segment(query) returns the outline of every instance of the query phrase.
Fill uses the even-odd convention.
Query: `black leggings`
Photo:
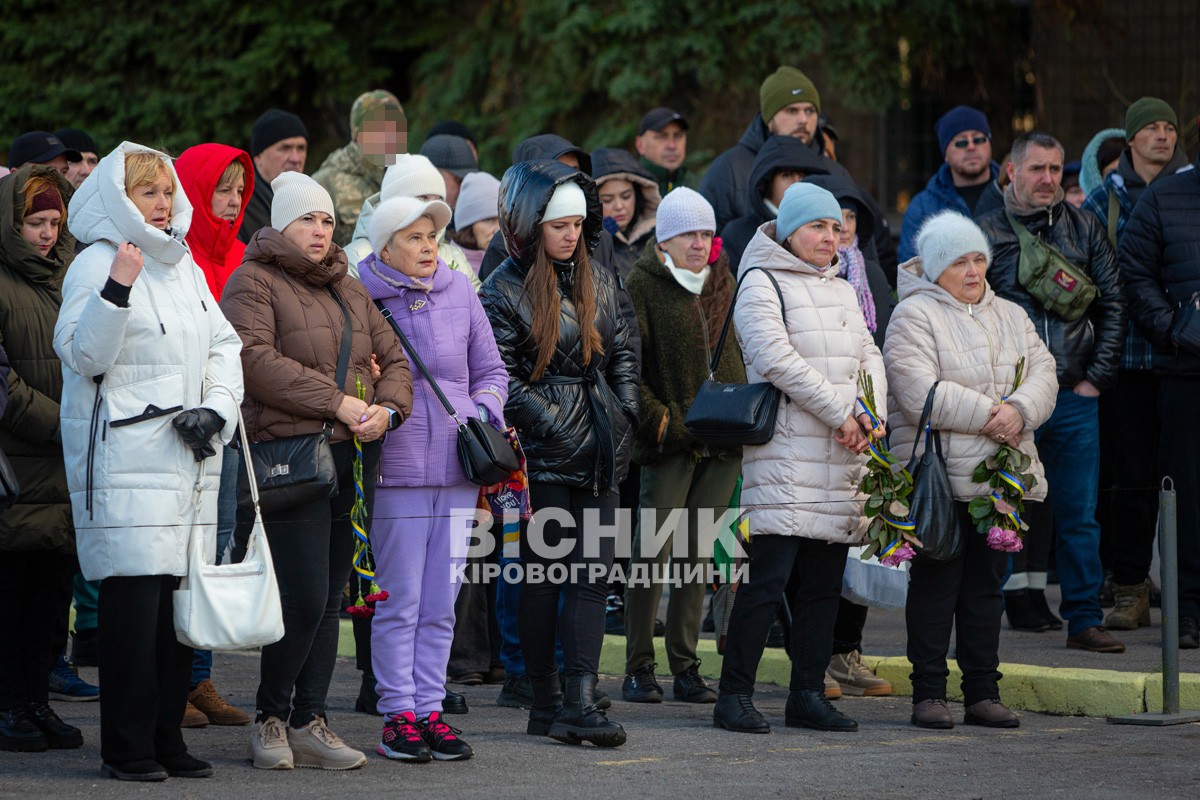
[[[574,538],[574,547],[562,558],[548,559],[531,545],[527,523],[522,523],[520,553],[527,575],[520,588],[518,621],[527,674],[534,679],[556,672],[556,632],[562,643],[564,670],[567,674],[597,673],[604,634],[607,574],[613,562],[615,541],[607,536],[598,539],[598,555],[585,555],[585,542],[597,542],[584,528],[586,509],[599,509],[599,524],[614,525],[619,497],[612,491],[603,491],[597,496],[590,490],[543,483],[530,483],[530,495],[539,510],[554,508],[566,510],[575,522],[574,528],[565,528],[552,520],[542,527],[546,547],[555,547],[565,538]],[[578,580],[570,580],[570,571],[561,613],[559,607],[561,584],[544,580],[535,583],[527,579],[531,564],[546,567],[557,564],[565,566],[603,564],[605,574],[597,580],[590,577],[586,567],[577,573]]]
[[[75,557],[48,550],[0,552],[0,606],[4,611],[0,618],[0,711],[48,699],[47,677],[54,658],[62,653],[51,645],[61,617],[65,623],[66,611],[59,602],[64,585],[69,606],[71,579],[77,568]]]

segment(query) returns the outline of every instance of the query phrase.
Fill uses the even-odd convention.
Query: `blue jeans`
[[[500,556],[499,563],[502,571],[496,586],[496,614],[501,639],[500,648],[500,658],[506,675],[520,676],[525,674],[525,662],[520,640],[518,624],[518,611],[520,591],[520,583],[510,583],[504,579],[503,568],[508,564],[520,564],[520,558],[511,559]],[[563,656],[561,640],[556,642],[556,658],[560,671],[563,667]],[[559,605],[560,613],[565,597],[565,586],[564,591],[560,593]]]
[[[1081,396],[1069,390],[1060,390],[1052,417],[1034,434],[1039,456],[1045,468],[1049,494],[1047,500],[1053,514],[1056,536],[1056,557],[1062,597],[1059,614],[1068,622],[1068,635],[1075,635],[1090,627],[1102,624],[1103,616],[1097,599],[1104,574],[1099,555],[1100,529],[1095,517],[1099,479],[1099,430],[1098,399]]]
[[[225,446],[223,455],[218,498],[218,516],[216,542],[216,564],[220,564],[225,550],[235,528],[238,496],[238,475],[241,463],[239,451],[230,446]],[[211,650],[194,650],[191,681],[192,689],[211,676],[212,658]]]

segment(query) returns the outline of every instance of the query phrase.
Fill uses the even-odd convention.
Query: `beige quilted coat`
[[[888,415],[892,453],[907,463],[926,398],[934,380],[940,380],[931,415],[931,426],[941,431],[942,448],[956,499],[968,500],[986,493],[986,485],[972,482],[971,475],[979,462],[996,451],[998,443],[978,433],[989,419],[989,411],[1005,394],[1027,423],[1019,449],[1032,458],[1031,470],[1038,482],[1025,499],[1040,500],[1046,496],[1046,481],[1033,439],[1033,431],[1047,421],[1054,409],[1058,389],[1055,362],[1023,308],[995,295],[989,286],[980,302],[970,306],[956,300],[945,290],[924,278],[919,257],[902,264],[898,272],[899,303],[892,317],[883,349],[889,384]],[[1023,355],[1026,360],[1024,380],[1019,390],[1011,392],[1016,364]]]
[[[764,266],[779,282],[786,306],[786,330],[781,316],[778,298],[767,276],[760,271],[747,276],[735,306],[736,332],[746,366],[748,383],[771,381],[792,401],[781,401],[773,439],[765,445],[744,447],[742,507],[748,511],[750,535],[788,535],[839,543],[860,544],[867,524],[862,514],[865,497],[856,488],[865,472],[865,459],[834,441],[834,433],[855,409],[859,369],[872,374],[878,409],[884,406],[887,390],[882,358],[865,324],[852,286],[838,277],[836,263],[822,270],[804,262],[773,241],[774,220],[759,227],[741,259],[740,272]]]

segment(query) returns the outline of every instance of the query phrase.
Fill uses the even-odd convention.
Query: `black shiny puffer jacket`
[[[537,382],[530,379],[538,356],[532,337],[532,310],[524,281],[540,246],[542,215],[557,185],[573,180],[584,189],[588,212],[583,224],[583,237],[590,253],[600,238],[602,214],[594,182],[584,174],[553,160],[516,164],[505,173],[500,188],[500,225],[510,256],[486,279],[479,296],[492,324],[496,341],[511,378],[505,420],[518,429],[525,454],[530,480],[598,490],[614,490],[627,474],[640,399],[638,358],[630,347],[628,326],[618,310],[618,285],[610,269],[591,269],[596,298],[595,323],[602,341],[603,355],[593,354],[590,365],[584,366],[579,326],[572,300],[573,263],[556,263],[561,304],[558,345],[544,374]]]
[[[1039,334],[1056,360],[1060,389],[1069,390],[1085,379],[1102,391],[1112,387],[1116,381],[1126,333],[1126,308],[1113,253],[1104,230],[1095,216],[1061,201],[1028,215],[1014,215],[1029,231],[1057,249],[1059,253],[1090,276],[1099,293],[1084,315],[1073,321],[1068,321],[1044,308],[1020,283],[1018,273],[1020,254],[1019,242],[1002,206],[975,219],[987,237],[992,249],[992,261],[985,276],[997,295],[1016,303],[1026,310]]]

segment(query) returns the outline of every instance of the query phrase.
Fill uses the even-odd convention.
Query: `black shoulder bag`
[[[429,384],[445,409],[457,425],[457,452],[460,463],[468,480],[475,485],[490,486],[503,481],[520,468],[516,452],[502,432],[475,416],[471,416],[464,422],[460,418],[395,320],[390,309],[380,300],[375,300],[375,304],[396,333],[410,360]]]
[[[914,534],[924,546],[918,552],[924,558],[940,561],[952,560],[962,554],[965,545],[957,522],[953,494],[941,446],[940,432],[930,427],[929,422],[938,382],[935,381],[928,394],[921,417],[907,470],[913,475],[913,490],[911,495],[909,516],[916,524]],[[924,435],[925,447],[919,460],[916,456],[916,447]]]
[[[330,444],[334,421],[326,420],[318,433],[300,435],[250,444],[250,450],[244,457],[250,458],[258,490],[260,510],[265,513],[338,495],[337,473]],[[343,333],[334,379],[340,391],[344,389],[352,342],[352,328],[349,313],[341,299],[332,287],[327,289],[341,310],[344,322]],[[252,503],[247,470],[239,472],[239,504],[250,509]]]
[[[751,272],[761,269],[771,282],[779,299],[781,315],[786,329],[786,314],[782,293],[776,278],[766,269],[754,267],[744,273],[738,281],[711,363],[708,377],[702,384],[685,417],[684,424],[690,435],[704,444],[732,446],[766,444],[773,437],[782,391],[772,383],[726,384],[718,382],[715,377],[733,316],[737,298],[742,283]]]

